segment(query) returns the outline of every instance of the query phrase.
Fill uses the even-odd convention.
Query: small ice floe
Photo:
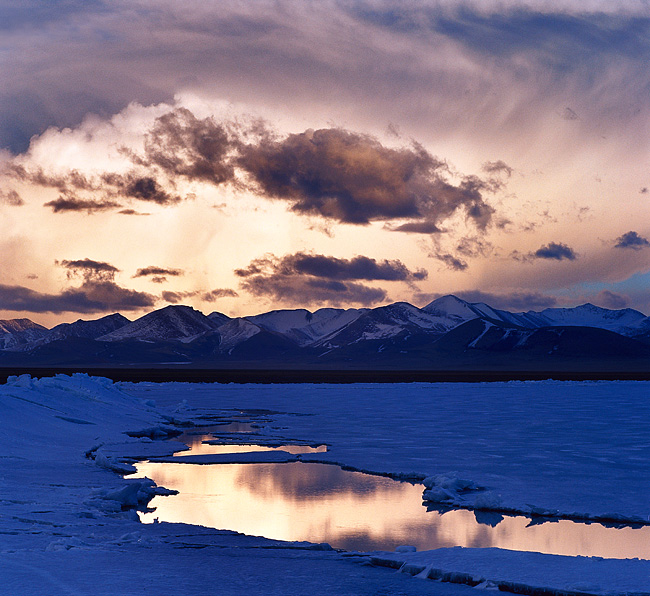
[[[460,504],[463,500],[463,496],[470,493],[483,490],[472,481],[459,478],[453,473],[426,477],[423,482],[426,488],[423,494],[423,500],[437,503],[456,504]]]
[[[416,552],[417,550],[418,549],[414,546],[408,545],[401,545],[395,548],[395,553],[405,553]]]

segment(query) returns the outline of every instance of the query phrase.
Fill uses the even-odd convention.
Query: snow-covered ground
[[[139,524],[134,508],[160,491],[145,480],[121,477],[129,468],[122,456],[151,457],[169,455],[179,444],[156,440],[177,425],[210,417],[237,418],[240,409],[264,409],[261,436],[328,444],[328,453],[302,455],[303,459],[332,461],[375,472],[435,477],[427,484],[468,506],[480,499],[483,505],[522,510],[556,510],[564,514],[649,519],[650,487],[649,383],[552,383],[356,385],[266,385],[118,384],[80,375],[38,380],[20,377],[0,387],[0,594],[197,594],[212,591],[225,594],[468,594],[471,588],[410,577],[393,569],[369,565],[370,559],[304,543],[286,543],[182,524]],[[542,556],[494,549],[444,549],[427,553],[398,553],[396,564],[388,554],[375,554],[376,559],[411,572],[416,568],[484,579],[484,587],[505,582],[598,594],[650,591],[650,562]],[[463,493],[454,479],[465,479],[485,489]]]

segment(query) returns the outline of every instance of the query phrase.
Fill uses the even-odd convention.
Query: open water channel
[[[206,444],[215,437],[209,435],[185,438],[191,450],[177,454],[179,463],[140,462],[137,476],[147,476],[161,486],[179,491],[179,495],[154,498],[150,506],[156,510],[140,515],[143,522],[163,521],[188,523],[288,541],[326,542],[336,548],[361,551],[392,550],[401,545],[411,545],[423,550],[454,546],[473,547],[491,547],[553,554],[650,559],[650,527],[607,527],[597,523],[587,524],[563,520],[535,524],[524,516],[503,516],[496,513],[461,510],[432,510],[422,503],[423,485],[396,481],[390,478],[343,470],[339,466],[316,463],[257,463],[200,465],[180,462],[187,455],[231,454],[280,450],[295,454],[327,451],[325,446],[290,445],[276,446],[249,444]],[[231,432],[246,433],[245,423],[234,423]]]

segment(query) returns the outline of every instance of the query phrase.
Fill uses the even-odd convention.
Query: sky
[[[642,0],[616,2],[553,0],[459,2],[452,0],[223,0],[219,2],[156,0],[5,0],[0,11],[0,319],[27,318],[47,326],[119,312],[131,319],[170,304],[187,304],[202,311],[244,316],[281,308],[372,307],[402,300],[421,307],[445,293],[517,312],[590,303],[607,308],[634,308],[650,315],[650,35],[650,2]]]

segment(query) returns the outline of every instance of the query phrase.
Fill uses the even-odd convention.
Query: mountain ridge
[[[85,355],[94,362],[130,364],[148,362],[225,366],[234,362],[277,362],[278,368],[309,365],[338,367],[371,366],[453,366],[457,363],[482,362],[494,367],[500,359],[530,360],[530,365],[537,365],[534,359],[557,364],[561,358],[621,361],[634,359],[650,369],[650,318],[633,309],[605,309],[589,303],[572,308],[548,308],[540,311],[512,312],[494,308],[486,303],[472,303],[447,294],[420,308],[406,302],[398,302],[374,308],[347,309],[325,308],[310,311],[306,309],[281,309],[244,317],[232,317],[215,311],[207,315],[188,306],[172,305],[152,311],[133,321],[118,313],[93,320],[60,324],[49,330],[26,319],[0,321],[0,362],[79,362]]]

